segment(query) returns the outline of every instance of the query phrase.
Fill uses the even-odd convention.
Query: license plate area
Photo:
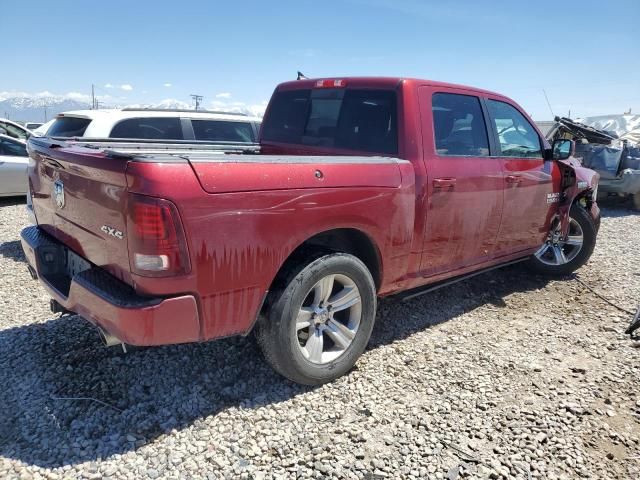
[[[74,276],[90,268],[91,264],[86,260],[69,249],[65,246],[60,244],[52,244],[43,248],[38,252],[40,259],[40,274],[43,279],[63,297],[68,297],[72,280]]]
[[[77,274],[90,268],[91,268],[91,264],[86,260],[72,251],[65,248],[66,252],[66,262],[65,264],[66,274],[71,280]]]

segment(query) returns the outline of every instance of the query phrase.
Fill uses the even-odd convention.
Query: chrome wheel
[[[362,307],[360,291],[353,280],[346,275],[338,274],[330,274],[318,281],[308,292],[297,315],[295,328],[299,347],[302,354],[309,362],[316,364],[325,364],[338,358],[349,348],[355,337],[360,324],[362,313]]]
[[[569,231],[566,239],[561,239],[560,222],[557,218],[553,221],[551,230],[546,241],[535,254],[535,257],[544,264],[553,266],[562,265],[570,262],[579,254],[582,249],[584,241],[584,234],[582,229],[578,222],[572,218],[569,219]]]

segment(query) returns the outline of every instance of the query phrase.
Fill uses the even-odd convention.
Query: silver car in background
[[[0,197],[15,196],[21,196],[27,194],[27,178],[26,173],[28,162],[28,156],[26,148],[26,143],[24,140],[12,137],[4,134],[0,134]]]

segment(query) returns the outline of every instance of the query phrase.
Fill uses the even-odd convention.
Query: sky
[[[4,59],[0,71],[0,94],[49,92],[84,99],[89,98],[92,83],[104,104],[155,103],[169,98],[191,103],[190,94],[202,94],[204,108],[236,106],[264,107],[277,83],[294,79],[298,70],[310,77],[377,76],[416,77],[470,85],[500,92],[518,101],[537,121],[553,118],[542,91],[546,91],[554,115],[582,116],[640,111],[640,1],[543,0],[506,2],[401,0],[191,1],[150,1],[114,0],[93,2],[33,0],[25,2],[0,0],[0,32]]]

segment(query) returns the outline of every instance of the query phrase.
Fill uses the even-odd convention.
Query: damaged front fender
[[[572,205],[577,202],[580,202],[582,206],[590,212],[596,226],[599,226],[600,214],[596,202],[596,197],[600,175],[595,171],[585,167],[575,158],[571,157],[565,160],[557,160],[562,176],[562,187],[561,201],[558,208],[558,214],[560,218],[561,231],[563,239],[567,237],[569,228],[569,213]]]

